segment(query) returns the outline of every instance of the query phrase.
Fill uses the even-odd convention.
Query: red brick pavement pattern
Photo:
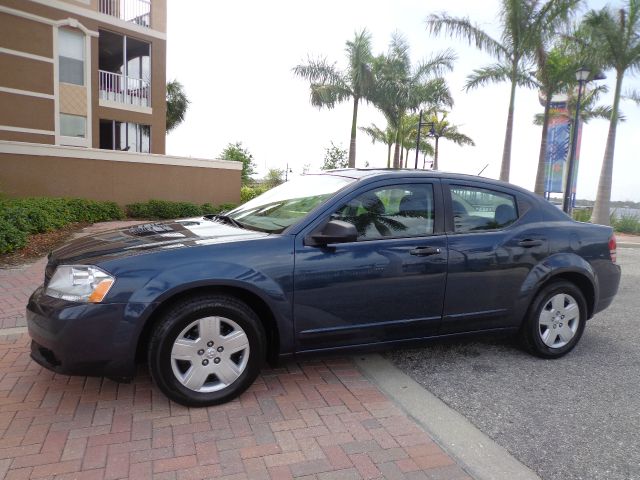
[[[70,377],[49,372],[30,360],[28,335],[3,335],[0,331],[0,479],[169,479],[321,479],[441,479],[454,480],[471,478],[423,431],[359,372],[350,361],[335,359],[298,364],[290,363],[279,369],[265,371],[248,391],[235,401],[206,409],[190,409],[171,402],[153,386],[145,369],[129,384],[119,384],[103,378]],[[0,319],[5,327],[24,324],[23,313],[27,297],[41,281],[44,264],[42,260],[27,267],[0,271]],[[106,227],[102,224],[90,228],[85,233]]]
[[[389,478],[394,479],[467,479],[471,478],[422,430],[361,374],[349,360],[334,359],[297,364],[292,362],[282,368],[265,371],[248,391],[235,401],[216,407],[197,409],[183,407],[169,401],[154,387],[143,368],[133,384],[119,384],[103,378],[70,377],[52,373],[31,361],[28,354],[29,337],[24,334],[0,337],[0,478],[61,479],[198,479],[202,478],[265,479],[315,478],[324,480]]]
[[[43,282],[44,269],[47,260],[43,258],[29,265],[7,269],[0,269],[0,328],[6,328],[26,325],[24,314],[27,301],[32,292]],[[125,221],[123,222],[107,222],[95,224],[85,228],[79,236],[142,223],[138,221]]]

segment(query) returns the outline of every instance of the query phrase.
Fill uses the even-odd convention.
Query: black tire
[[[579,341],[584,331],[587,318],[587,305],[584,296],[579,288],[571,282],[560,280],[544,286],[538,293],[532,303],[521,328],[520,335],[523,346],[532,354],[543,358],[552,359],[559,358],[571,351]],[[564,346],[552,347],[544,343],[542,336],[548,327],[541,325],[541,316],[543,309],[549,309],[551,299],[560,294],[567,295],[575,300],[579,311],[576,328],[572,338]],[[559,345],[562,339],[558,336]],[[558,318],[558,323],[563,321]]]
[[[152,378],[161,391],[172,400],[183,405],[193,407],[204,407],[226,402],[238,396],[250,386],[260,372],[266,356],[266,337],[263,325],[254,311],[247,305],[234,297],[220,294],[200,294],[187,298],[169,308],[157,324],[152,334],[148,350],[148,364]],[[237,379],[221,390],[204,392],[193,390],[182,384],[174,373],[171,352],[177,338],[192,322],[207,317],[224,317],[239,325],[246,335],[249,346],[248,360],[244,369]]]

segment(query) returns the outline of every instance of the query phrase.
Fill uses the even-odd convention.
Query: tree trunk
[[[547,145],[548,127],[552,95],[548,92],[547,92],[544,109],[543,123],[538,165],[534,189],[535,193],[544,197],[545,189],[546,159]]]
[[[354,95],[353,115],[352,120],[351,134],[350,138],[349,157],[348,163],[350,168],[355,168],[356,150],[357,117],[359,101],[359,97]]]
[[[397,128],[396,135],[394,152],[393,163],[393,168],[399,168],[400,163],[400,132]]]
[[[390,168],[391,164],[391,151],[393,144],[388,144],[388,148],[387,163],[387,168]]]
[[[514,72],[514,76],[511,81],[511,88],[509,108],[506,128],[500,176],[500,180],[509,182],[512,138],[513,130],[514,110],[516,87],[515,71],[517,67],[517,61],[515,61],[513,66]]]
[[[616,133],[618,121],[618,111],[621,92],[621,88],[624,71],[617,72],[614,100],[605,152],[599,180],[595,204],[591,221],[597,224],[610,225],[610,203],[612,184],[612,178]]]
[[[438,162],[439,142],[439,137],[437,136],[435,137],[434,154],[434,160],[432,166],[432,170],[438,170],[439,167]]]
[[[401,147],[400,160],[399,164],[399,168],[403,168],[404,164],[404,154],[405,150],[404,147]]]

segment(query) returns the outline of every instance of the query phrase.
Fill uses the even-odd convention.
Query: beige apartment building
[[[159,198],[221,203],[239,201],[240,165],[235,162],[165,156],[166,117],[166,33],[167,17],[166,0],[0,0],[0,191],[11,196],[39,195],[74,196],[113,200],[123,203]],[[90,188],[78,186],[89,178],[97,182]]]

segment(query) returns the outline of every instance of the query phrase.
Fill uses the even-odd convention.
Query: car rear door
[[[294,317],[298,352],[425,337],[436,334],[441,320],[447,265],[447,239],[444,230],[442,194],[439,181],[427,178],[423,180],[391,180],[364,187],[354,192],[330,213],[315,222],[296,237],[294,292]],[[353,223],[359,232],[357,241],[320,247],[305,245],[304,238],[330,219],[337,219]]]
[[[514,317],[515,307],[524,281],[532,268],[547,256],[549,247],[540,213],[520,192],[504,187],[483,182],[443,180],[443,192],[447,211],[446,222],[449,252],[447,286],[440,334],[447,334],[515,326],[519,324],[520,319]]]

